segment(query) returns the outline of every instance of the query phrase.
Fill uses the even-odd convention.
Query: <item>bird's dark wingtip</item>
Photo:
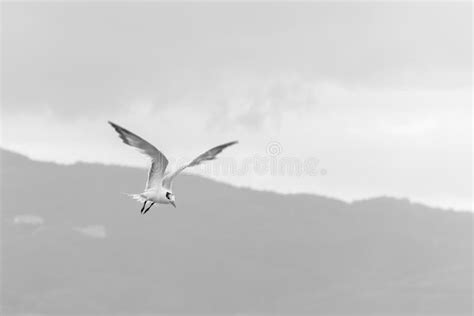
[[[108,121],[108,122],[112,127],[113,128],[120,134],[122,134],[122,132],[128,132],[127,130],[118,125],[111,121]]]

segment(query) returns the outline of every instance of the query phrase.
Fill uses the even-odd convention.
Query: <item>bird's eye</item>
[[[167,192],[166,195],[166,197],[169,201],[170,199],[170,192]]]

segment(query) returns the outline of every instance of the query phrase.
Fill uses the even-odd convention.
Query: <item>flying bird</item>
[[[131,197],[142,203],[141,213],[144,214],[156,203],[163,204],[170,204],[176,208],[175,196],[172,192],[172,187],[173,181],[177,175],[181,173],[184,169],[201,164],[203,162],[216,159],[218,154],[222,152],[225,148],[238,143],[237,141],[229,142],[215,147],[203,153],[190,162],[180,167],[173,171],[167,170],[168,162],[166,156],[155,147],[141,137],[118,125],[109,121],[108,123],[115,129],[124,143],[135,148],[147,156],[151,159],[151,165],[148,172],[148,177],[144,192],[137,194],[132,194]],[[151,203],[147,208],[147,202]]]

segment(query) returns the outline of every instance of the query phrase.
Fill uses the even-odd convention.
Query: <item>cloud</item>
[[[90,226],[80,227],[76,227],[72,229],[86,236],[93,238],[102,239],[107,237],[107,235],[105,227],[101,225],[88,225]]]
[[[19,215],[14,217],[13,222],[16,225],[20,225],[36,227],[40,226],[44,224],[44,220],[42,217],[34,215]]]
[[[403,125],[395,125],[386,127],[385,130],[394,135],[406,136],[408,137],[415,136],[419,136],[423,137],[437,129],[439,125],[434,119],[423,119],[416,122],[411,122],[407,124]]]
[[[292,72],[318,80],[330,80],[346,85],[388,85],[405,80],[405,74],[427,71],[433,72],[440,86],[448,86],[450,82],[465,83],[471,79],[471,17],[469,4],[395,4],[360,3],[349,5],[315,3],[301,4],[225,4],[179,4],[151,3],[129,4],[113,2],[99,6],[88,3],[71,5],[57,2],[45,4],[11,3],[2,5],[2,106],[9,111],[43,111],[50,109],[64,119],[108,115],[143,99],[148,100],[158,110],[186,104],[182,99],[195,100],[204,94],[223,93],[215,88],[222,82],[230,82],[240,73],[240,84],[252,81],[255,75],[273,77]],[[294,106],[295,100],[286,99],[295,88],[277,85],[256,92],[257,96],[262,94],[273,105]],[[243,113],[237,121],[252,128],[263,122]],[[209,109],[205,102],[197,102],[192,105],[203,110]],[[259,115],[264,118],[269,112],[264,106],[259,108]],[[454,77],[449,79],[444,75],[449,70]],[[259,99],[252,106],[262,105]]]
[[[317,99],[318,89],[316,82],[292,73],[284,73],[271,77],[259,76],[255,75],[251,78],[235,78],[226,80],[217,86],[211,91],[207,91],[205,96],[201,102],[211,108],[207,126],[212,130],[224,130],[229,126],[238,126],[253,132],[268,127],[278,126],[281,122],[283,113],[285,109],[302,110],[308,110],[312,107],[320,106]]]

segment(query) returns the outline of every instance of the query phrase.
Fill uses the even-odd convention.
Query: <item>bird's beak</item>
[[[176,207],[176,206],[175,202],[171,201],[170,200],[170,204],[174,206],[173,207],[177,208]]]

